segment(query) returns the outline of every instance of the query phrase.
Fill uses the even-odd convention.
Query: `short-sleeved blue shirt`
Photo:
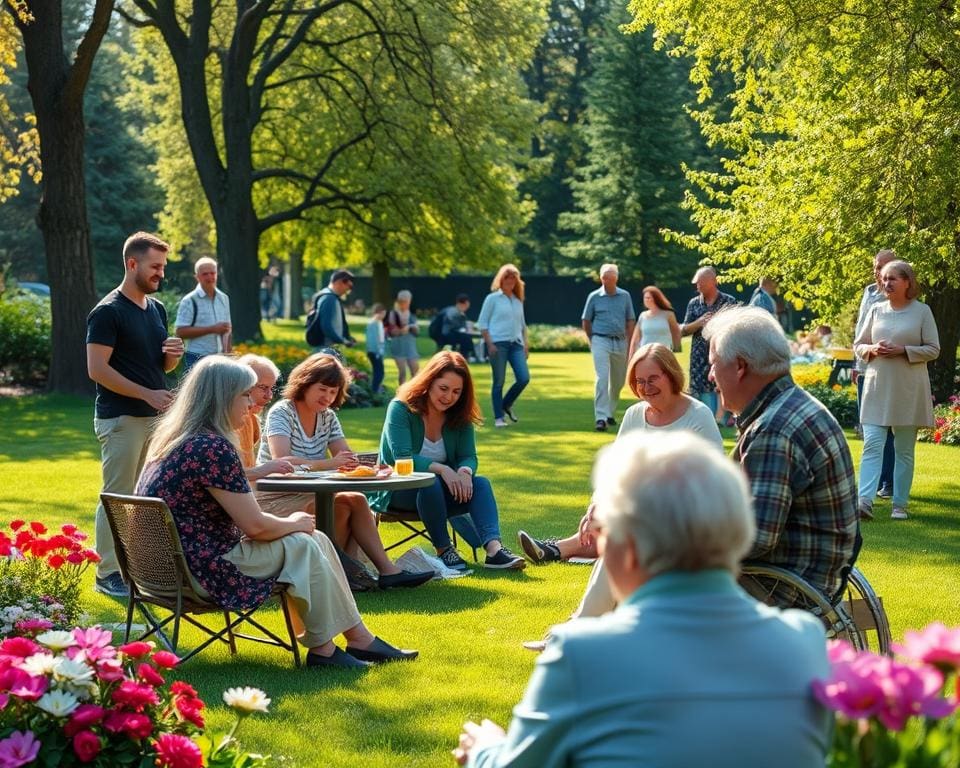
[[[631,297],[627,291],[618,287],[613,294],[607,294],[605,288],[601,287],[588,295],[581,319],[590,321],[592,332],[599,335],[614,337],[625,337],[627,323],[636,319]]]

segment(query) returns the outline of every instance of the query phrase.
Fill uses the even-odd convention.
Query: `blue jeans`
[[[432,485],[422,489],[398,491],[392,494],[389,507],[417,512],[435,548],[440,551],[452,545],[447,526],[447,518],[452,518],[450,522],[472,547],[482,546],[495,539],[500,540],[498,512],[491,484],[487,478],[479,476],[473,478],[473,495],[469,502],[461,503],[454,500],[443,480],[438,475]],[[464,525],[468,520],[454,516],[468,515],[470,524]]]
[[[893,476],[893,506],[906,507],[908,501],[913,479],[915,445],[918,428],[913,426],[898,426],[892,427],[863,424],[864,444],[860,468],[860,476],[858,494],[861,499],[872,501],[877,491],[880,478],[885,442],[892,431],[894,441],[895,461]]]
[[[181,376],[185,376],[194,365],[201,360],[205,356],[189,352],[184,352],[182,359],[183,361],[183,365],[181,373]]]
[[[711,413],[715,415],[719,404],[718,393],[715,391],[707,391],[695,393],[696,399],[705,404],[711,411]]]
[[[492,401],[495,418],[501,420],[504,416],[504,411],[512,406],[529,382],[530,378],[524,347],[522,343],[515,341],[511,342],[495,342],[496,353],[490,356],[490,362],[492,370]],[[508,361],[515,377],[515,381],[504,398],[503,391]]]
[[[892,428],[888,428],[886,439],[883,450],[881,468],[879,482],[879,487],[886,487],[892,489],[894,486],[894,466],[895,462],[894,433]],[[858,419],[862,401],[862,394],[864,378],[862,372],[857,379],[857,397]]]
[[[367,356],[372,366],[372,372],[371,387],[373,392],[377,393],[381,391],[384,378],[384,359],[382,355],[375,353],[367,352]]]

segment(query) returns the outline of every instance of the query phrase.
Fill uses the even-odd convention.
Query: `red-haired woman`
[[[648,344],[659,343],[672,350],[678,351],[681,343],[681,331],[671,304],[661,290],[655,286],[651,285],[643,288],[642,299],[645,310],[640,314],[631,339],[628,352],[628,359],[632,358],[635,351],[640,347]]]
[[[380,461],[393,464],[398,456],[412,456],[415,471],[435,473],[437,480],[428,488],[373,495],[371,507],[382,512],[388,507],[416,511],[423,522],[440,558],[447,567],[465,571],[467,564],[452,545],[447,528],[447,517],[468,513],[486,553],[484,567],[500,569],[524,568],[525,561],[502,546],[496,501],[489,480],[475,474],[478,466],[474,426],[481,418],[468,365],[460,353],[441,350],[413,378],[400,387],[395,398],[388,406],[380,444]]]

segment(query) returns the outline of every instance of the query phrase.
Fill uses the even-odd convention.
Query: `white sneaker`
[[[494,424],[495,428],[503,428],[509,426],[504,418],[496,418]]]
[[[908,519],[908,513],[904,508],[900,507],[894,507],[891,513],[891,519],[898,520],[904,520]]]

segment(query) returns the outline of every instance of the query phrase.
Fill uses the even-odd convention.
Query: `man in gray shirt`
[[[626,374],[626,354],[628,340],[632,334],[635,323],[635,312],[629,292],[617,287],[619,272],[616,264],[603,264],[599,271],[601,287],[589,294],[582,314],[582,325],[589,341],[596,374],[594,405],[596,431],[604,431],[616,423],[614,416]]]
[[[354,275],[346,269],[338,269],[332,273],[328,286],[317,293],[313,298],[313,308],[306,318],[306,340],[316,351],[324,347],[341,344],[351,348],[356,343],[350,332],[342,300],[352,289],[354,282]]]
[[[184,374],[203,357],[208,355],[231,352],[231,314],[229,297],[217,287],[218,265],[214,259],[202,256],[194,265],[197,287],[180,301],[175,322],[176,335],[185,340],[186,349],[184,356]]]

